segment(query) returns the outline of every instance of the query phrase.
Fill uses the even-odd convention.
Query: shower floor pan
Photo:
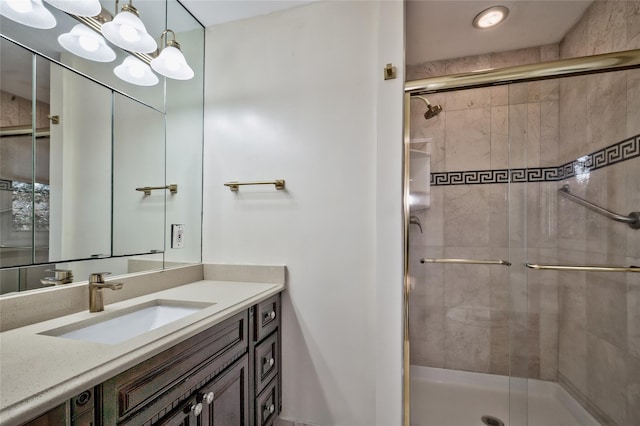
[[[488,415],[500,419],[505,426],[509,426],[509,377],[485,374],[416,366],[411,366],[411,426],[484,426],[481,418]],[[528,426],[599,426],[600,424],[585,410],[557,383],[537,380],[528,380],[526,392],[521,392],[523,399],[519,401],[515,396],[512,401],[521,406],[514,409],[517,414],[513,426],[524,424],[526,418]],[[528,413],[524,410],[528,401]],[[518,383],[525,385],[523,380]]]

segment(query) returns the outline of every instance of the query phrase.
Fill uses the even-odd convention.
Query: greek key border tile
[[[431,172],[430,183],[433,186],[483,184],[516,183],[558,181],[635,158],[640,157],[640,134],[597,151],[591,153],[570,162],[557,167],[504,169],[468,171],[440,172]]]
[[[0,190],[12,191],[13,189],[13,185],[11,180],[0,179]]]

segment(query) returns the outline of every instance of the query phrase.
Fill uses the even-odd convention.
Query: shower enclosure
[[[561,60],[544,46],[536,54],[556,60],[474,73],[454,73],[407,82],[405,98],[405,221],[406,225],[405,312],[405,425],[461,426],[470,425],[640,425],[640,267],[640,237],[640,50]]]

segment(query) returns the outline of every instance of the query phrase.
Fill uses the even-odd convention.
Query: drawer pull
[[[214,398],[214,392],[210,392],[206,394],[205,394],[203,398],[203,402],[204,402],[208,405],[209,405],[213,402]]]
[[[271,406],[264,406],[264,411],[268,412],[270,414],[274,413],[275,409],[275,405],[273,404],[269,405]]]
[[[269,366],[273,366],[275,362],[274,358],[270,358],[268,362],[269,364]]]
[[[270,312],[266,314],[265,315],[265,319],[269,319],[274,320],[276,318],[276,314],[275,310]]]
[[[271,367],[275,364],[275,360],[274,358],[266,359],[268,358],[263,358],[263,368],[267,366],[270,367]]]
[[[198,403],[196,404],[191,406],[191,411],[196,417],[200,415],[203,409],[202,403]]]

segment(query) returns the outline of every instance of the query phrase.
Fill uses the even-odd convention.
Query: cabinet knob
[[[275,409],[275,405],[273,404],[271,404],[268,408],[269,413],[274,413]]]
[[[202,403],[198,403],[196,404],[191,406],[191,411],[195,416],[199,416],[201,413],[203,409]]]
[[[214,392],[209,392],[203,396],[203,402],[207,404],[208,405],[212,403],[214,399]]]
[[[276,318],[276,313],[275,311],[271,311],[271,313],[269,315],[272,320]]]
[[[270,358],[268,362],[269,364],[269,366],[273,366],[275,362],[274,358]]]

